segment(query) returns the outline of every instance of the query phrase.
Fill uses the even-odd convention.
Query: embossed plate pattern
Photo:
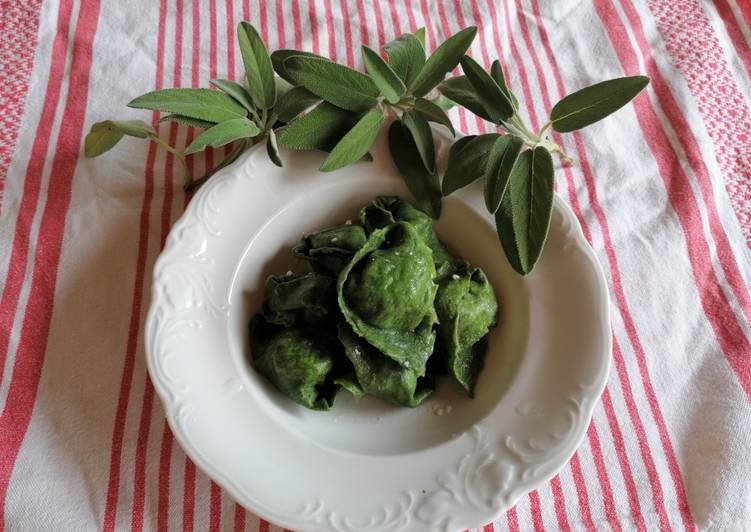
[[[478,382],[476,399],[468,400],[445,378],[428,402],[415,410],[392,407],[368,397],[358,403],[342,392],[332,412],[311,412],[294,405],[271,388],[248,364],[247,320],[261,305],[264,276],[302,267],[288,252],[303,232],[356,217],[357,209],[378,194],[407,194],[380,138],[372,151],[375,161],[330,173],[316,172],[323,156],[313,153],[285,153],[283,170],[270,163],[262,148],[251,150],[201,188],[173,229],[155,266],[151,309],[147,317],[146,348],[149,371],[176,438],[194,462],[248,509],[277,524],[298,531],[456,531],[489,523],[528,491],[551,479],[567,462],[583,438],[607,378],[611,353],[607,287],[601,270],[569,208],[556,197],[549,240],[534,273],[523,279],[511,270],[501,252],[489,217],[484,211],[480,186],[470,186],[446,201],[438,230],[451,249],[486,270],[501,302],[501,323],[490,336],[486,367]],[[448,142],[438,135],[439,153],[445,154]]]

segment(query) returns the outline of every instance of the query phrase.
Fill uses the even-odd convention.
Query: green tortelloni
[[[479,373],[483,366],[486,347],[485,337],[497,321],[498,304],[492,287],[483,271],[467,263],[463,263],[439,280],[439,287],[435,301],[435,306],[440,322],[439,328],[440,342],[446,357],[449,371],[470,396],[474,396],[474,387]]]
[[[263,315],[267,322],[289,327],[295,324],[315,323],[331,317],[331,311],[336,304],[335,279],[313,273],[297,273],[283,276],[270,276],[267,280],[265,288],[266,301],[263,308]]]
[[[407,222],[412,225],[425,243],[432,251],[435,265],[443,263],[451,263],[456,261],[447,251],[436,235],[433,225],[434,220],[424,213],[399,197],[393,196],[379,196],[370,205],[363,208],[360,212],[360,220],[365,229],[369,233],[376,229],[382,228],[399,221]]]
[[[398,197],[381,196],[360,211],[360,223],[348,223],[309,234],[294,248],[293,254],[308,261],[314,271],[268,277],[265,288],[265,304],[251,322],[251,345],[254,367],[282,393],[304,407],[316,410],[330,410],[338,391],[345,388],[357,399],[368,394],[401,406],[418,407],[432,392],[435,377],[449,372],[471,397],[484,360],[487,334],[497,321],[498,306],[492,287],[480,269],[450,255],[436,234],[430,217]]]
[[[413,369],[406,368],[381,353],[355,335],[347,325],[341,324],[339,328],[339,339],[344,347],[345,354],[354,366],[357,384],[353,383],[354,389],[346,386],[350,382],[341,382],[344,386],[358,398],[364,394],[369,394],[390,402],[409,407],[415,407],[422,403],[432,392],[432,386],[428,386],[428,380]]]
[[[268,323],[258,315],[253,321],[251,329],[251,345],[254,357],[253,366],[263,375],[282,393],[302,406],[316,410],[329,410],[333,404],[337,388],[331,376],[335,366],[335,353],[342,349],[326,338],[309,329],[301,327],[280,327]]]
[[[355,333],[385,355],[403,367],[417,371],[421,376],[424,372],[425,365],[433,350],[435,335],[432,329],[437,320],[433,304],[437,288],[433,280],[436,274],[431,251],[425,244],[411,224],[400,222],[373,231],[364,245],[340,274],[337,284],[338,303],[344,317]]]
[[[341,271],[351,258],[366,242],[367,236],[363,227],[358,224],[342,224],[307,235],[302,240],[293,250],[294,255],[309,261],[316,271],[336,275]]]

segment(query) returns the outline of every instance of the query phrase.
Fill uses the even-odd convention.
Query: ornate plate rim
[[[249,498],[228,476],[208,462],[199,450],[195,448],[178,421],[181,412],[172,412],[170,406],[174,402],[170,385],[158,369],[157,342],[159,286],[157,273],[173,245],[173,234],[179,231],[184,221],[196,216],[200,203],[206,202],[212,190],[238,172],[261,148],[257,147],[248,152],[235,163],[217,173],[208,185],[199,190],[171,231],[164,248],[155,264],[151,304],[147,314],[144,339],[148,371],[158,395],[165,407],[167,420],[175,438],[193,462],[217,482],[236,500],[258,515],[288,528],[299,530],[340,530],[344,531],[365,530],[363,524],[352,525],[346,517],[330,512],[322,521],[323,502],[303,509],[302,514],[309,517],[295,519],[284,513],[278,513]],[[521,496],[550,480],[566,465],[585,437],[596,405],[607,383],[612,361],[612,335],[610,331],[610,297],[604,272],[570,207],[556,194],[554,206],[574,228],[570,232],[578,248],[584,252],[592,268],[601,298],[601,319],[607,328],[602,347],[604,364],[593,380],[586,396],[579,406],[578,417],[566,439],[566,445],[558,448],[554,456],[541,466],[548,466],[542,474],[518,482],[506,496],[495,498],[492,504],[478,505],[476,515],[488,522],[496,520],[509,508],[515,505]],[[408,517],[406,521],[398,515],[389,521],[391,509],[384,512],[383,523],[376,519],[370,530],[400,530],[411,523]],[[415,508],[415,495],[405,493],[396,511],[419,510],[425,502],[420,500]],[[454,530],[454,523],[447,518],[436,522],[423,521],[426,530]],[[475,426],[466,434],[474,440],[475,450],[484,445],[482,431]],[[461,460],[457,467],[457,475],[466,474],[467,461],[479,453],[473,452],[472,457]]]

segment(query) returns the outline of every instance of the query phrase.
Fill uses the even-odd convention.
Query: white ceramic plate
[[[550,479],[565,465],[585,435],[593,408],[606,382],[611,354],[608,297],[603,274],[570,209],[556,197],[548,243],[533,273],[524,279],[513,272],[503,254],[477,185],[446,199],[437,230],[450,249],[484,269],[493,284],[502,307],[500,325],[491,333],[489,352],[472,401],[445,378],[428,402],[415,409],[397,408],[368,397],[358,402],[341,392],[331,412],[306,411],[278,393],[249,366],[248,320],[261,306],[265,276],[303,268],[289,251],[304,233],[357,217],[358,209],[379,194],[408,195],[389,157],[383,135],[372,151],[376,162],[356,165],[333,173],[317,173],[323,155],[315,153],[284,153],[284,169],[270,163],[263,148],[251,150],[201,188],[171,232],[155,267],[152,303],[147,320],[146,337],[148,367],[173,432],[191,459],[247,509],[277,524],[298,531],[334,530],[351,532],[425,530],[455,531],[485,525],[514,504],[519,497]],[[445,154],[448,142],[439,134],[438,153]]]

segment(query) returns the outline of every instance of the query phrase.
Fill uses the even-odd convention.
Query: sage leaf
[[[356,120],[354,114],[326,102],[322,102],[308,113],[292,120],[280,133],[278,139],[279,144],[287,149],[303,150],[322,149],[336,141],[347,131],[352,127]]]
[[[216,123],[207,121],[176,114],[170,114],[160,118],[159,122],[173,122],[184,126],[207,129],[214,125]]]
[[[429,100],[422,98],[417,98],[413,109],[423,116],[426,120],[441,124],[448,128],[452,135],[455,136],[455,131],[451,121],[442,108]]]
[[[475,90],[469,81],[466,76],[457,76],[444,80],[438,87],[439,92],[447,98],[469,110],[476,115],[488,121],[492,121],[476,94]]]
[[[503,198],[500,206],[495,215],[496,230],[504,252],[509,263],[516,272],[525,275],[519,257],[519,251],[517,246],[512,217],[512,211],[511,196],[508,192]]]
[[[440,93],[438,96],[431,100],[429,100],[445,112],[447,112],[457,105],[455,101],[451,100]]]
[[[514,115],[514,111],[513,106],[508,97],[498,84],[475,60],[468,56],[464,56],[461,60],[461,64],[464,72],[475,91],[476,96],[490,117],[492,122],[498,124]]]
[[[513,230],[519,257],[520,274],[525,275],[531,272],[541,254],[548,232],[551,217],[553,200],[553,163],[551,155],[545,148],[538,146],[532,150],[528,150],[522,153],[512,171],[509,180],[509,191],[511,206]]]
[[[281,78],[294,86],[295,82],[293,79],[287,72],[284,63],[287,58],[294,56],[302,56],[315,58],[330,61],[329,59],[314,53],[289,49],[280,49],[271,53],[271,59],[274,70]]]
[[[395,164],[404,180],[407,187],[415,199],[418,207],[434,219],[439,218],[441,211],[441,198],[440,187],[437,176],[426,169],[421,156],[409,131],[400,121],[396,120],[390,125],[388,137],[390,153]]]
[[[266,147],[267,153],[270,159],[276,166],[281,167],[283,166],[281,158],[279,152],[276,135],[273,129],[269,129],[268,136],[266,143]]]
[[[426,31],[425,27],[420,27],[414,32],[414,36],[417,38],[421,45],[424,50],[426,49],[425,33]]]
[[[624,106],[649,84],[649,78],[645,76],[633,76],[614,79],[598,83],[575,92],[563,98],[553,107],[550,117],[553,129],[559,132],[570,132],[583,128],[608,116]]]
[[[502,66],[499,60],[492,61],[490,73],[491,77],[497,82],[512,104],[515,110],[519,108],[518,100],[508,87],[503,72]]]
[[[395,40],[386,44],[384,48],[388,56],[388,63],[395,72],[407,87],[411,85],[424,66],[425,62],[425,53],[424,46],[416,36],[411,34],[404,34]]]
[[[279,119],[284,122],[289,122],[302,112],[307,110],[321,100],[320,98],[303,87],[294,87],[278,99],[275,107],[275,111]]]
[[[84,152],[87,157],[95,157],[107,151],[116,145],[122,137],[126,135],[141,138],[146,138],[152,136],[156,136],[156,132],[152,126],[142,121],[116,121],[108,120],[93,124],[91,130],[87,135],[84,144]]]
[[[412,137],[424,164],[426,169],[431,173],[435,173],[435,151],[431,128],[426,119],[420,114],[413,111],[405,113],[402,117],[402,121],[409,131]]]
[[[290,91],[295,86],[289,82],[277,75],[274,76],[276,91],[276,99],[277,105],[280,98]]]
[[[485,173],[489,154],[495,142],[500,136],[494,133],[484,134],[485,135],[463,137],[455,142],[451,147],[449,151],[447,168],[444,175],[442,185],[443,195],[446,196],[480,178]]]
[[[237,118],[244,118],[248,111],[234,99],[220,91],[205,89],[182,88],[184,89],[165,89],[148,93],[138,97],[127,104],[132,108],[147,109],[176,114],[216,123]]]
[[[250,112],[255,113],[255,110],[250,95],[245,87],[233,81],[220,79],[210,80],[210,83],[224,92],[233,98]]]
[[[304,56],[292,56],[285,60],[284,67],[296,84],[303,86],[323,99],[341,108],[353,111],[361,111],[373,107],[377,102],[379,90],[370,77],[365,74],[327,60]]]
[[[521,138],[508,134],[498,138],[495,142],[488,157],[485,176],[484,196],[486,207],[491,214],[495,213],[499,207],[507,188],[509,177],[524,144]]]
[[[373,81],[389,103],[397,104],[406,91],[406,87],[400,78],[385,61],[381,58],[379,54],[363,44],[362,49],[362,55],[365,66]]]
[[[140,138],[145,138],[156,135],[155,129],[149,124],[140,120],[131,120],[129,121],[109,121],[111,125],[118,129],[125,135]]]
[[[219,123],[197,136],[185,150],[186,155],[198,152],[203,150],[207,147],[219,147],[240,139],[254,137],[260,133],[259,128],[252,122],[244,117],[240,119],[234,119]]]
[[[333,149],[320,167],[319,171],[333,171],[355,162],[362,158],[368,151],[375,140],[381,125],[385,119],[385,113],[380,107],[376,107],[364,115],[350,131],[343,136]]]
[[[276,87],[273,68],[266,46],[254,27],[246,22],[242,22],[237,26],[238,39],[249,88],[249,92],[254,105],[259,109],[271,109],[276,101]]]
[[[416,96],[423,96],[438,85],[445,77],[447,73],[454,69],[469,48],[476,35],[477,27],[471,26],[457,33],[442,43],[428,59],[412,85],[412,93]]]

